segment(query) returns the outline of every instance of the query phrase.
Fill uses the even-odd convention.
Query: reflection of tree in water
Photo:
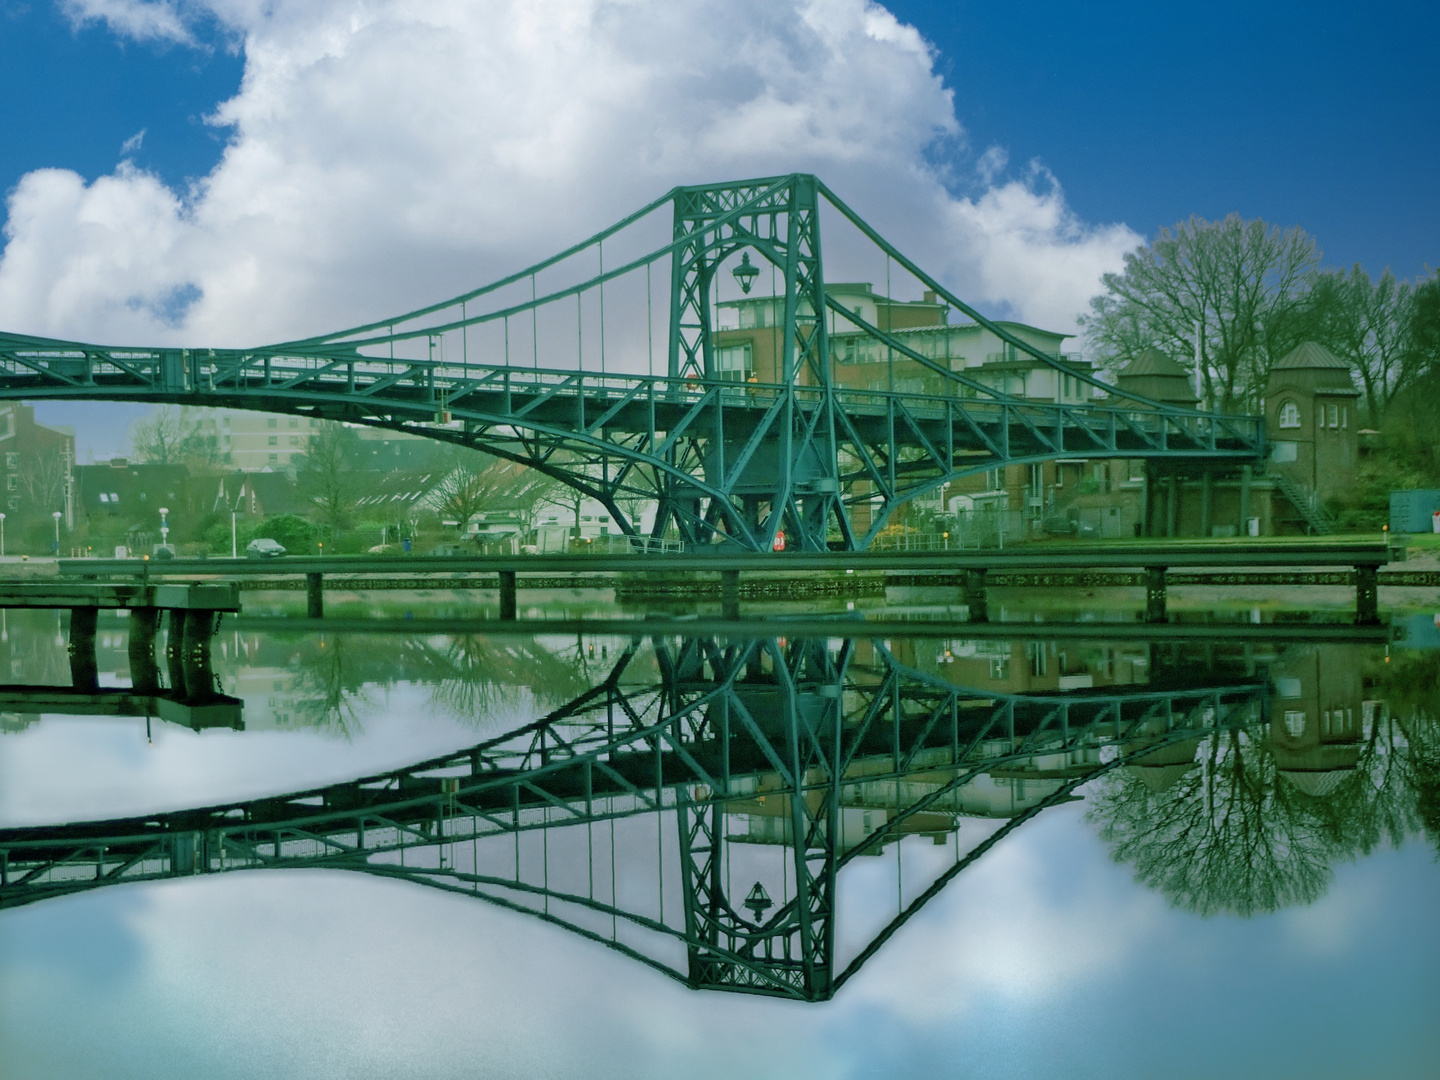
[[[294,685],[294,710],[311,726],[346,736],[360,732],[362,708],[372,706],[371,683],[364,678],[365,670],[374,659],[366,647],[375,640],[341,635],[321,635],[306,641],[298,659],[298,677]]]
[[[68,685],[71,678],[67,648],[68,633],[60,613],[56,611],[15,609],[3,611],[3,623],[0,627],[0,682],[58,685]]]
[[[1187,910],[1206,915],[1228,910],[1244,915],[1311,901],[1322,894],[1330,879],[1328,849],[1316,822],[1276,791],[1280,783],[1274,757],[1263,748],[1263,732],[1234,730],[1215,732],[1202,743],[1199,763],[1162,786],[1140,768],[1121,769],[1108,775],[1093,798],[1088,820],[1099,824],[1101,837],[1112,845],[1115,860],[1135,863],[1137,878]]]
[[[359,730],[363,715],[374,707],[374,689],[403,681],[428,687],[431,704],[460,720],[479,725],[501,708],[529,701],[548,708],[576,697],[590,686],[582,660],[583,650],[572,647],[554,652],[532,639],[462,635],[441,640],[360,634],[324,634],[302,640],[296,658],[295,711],[313,726],[347,735]]]
[[[478,635],[453,636],[440,647],[420,642],[435,677],[429,699],[437,707],[462,720],[478,724],[503,707],[513,707],[528,701],[544,709],[564,704],[592,686],[576,653],[568,649],[558,654],[529,638],[491,638]]]
[[[1380,664],[1367,680],[1370,693],[1356,737],[1345,744],[1344,767],[1309,773],[1294,771],[1293,751],[1287,758],[1282,720],[1212,733],[1194,747],[1195,753],[1162,768],[1144,758],[1106,776],[1093,796],[1088,819],[1097,825],[1117,861],[1134,863],[1137,879],[1165,894],[1177,906],[1205,915],[1229,911],[1244,916],[1317,900],[1327,890],[1335,863],[1363,856],[1422,832],[1440,847],[1440,654],[1413,654],[1400,663]]]
[[[1407,748],[1402,765],[1406,772],[1405,781],[1414,795],[1416,820],[1430,842],[1440,853],[1440,652],[1429,651],[1396,655],[1381,668],[1387,701],[1403,733]]]

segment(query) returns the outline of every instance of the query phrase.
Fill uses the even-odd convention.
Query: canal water
[[[967,629],[943,606],[896,602],[867,614],[912,620],[877,637],[842,600],[824,637],[792,607],[764,612],[770,636],[590,624],[585,603],[555,607],[566,629],[412,631],[434,605],[396,598],[367,610],[375,627],[310,633],[223,616],[208,644],[207,692],[142,698],[130,692],[128,622],[102,614],[96,640],[99,692],[67,699],[43,689],[71,682],[65,614],[8,611],[0,624],[0,899],[0,1078],[617,1076],[1434,1077],[1440,1056],[1440,614],[1406,611],[1385,632],[1257,611],[1202,612],[1154,629],[1098,608]]]

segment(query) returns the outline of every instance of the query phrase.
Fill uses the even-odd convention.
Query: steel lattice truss
[[[1009,832],[1109,769],[1222,727],[1264,720],[1269,682],[1263,675],[1234,685],[1012,696],[954,686],[901,664],[879,642],[642,640],[633,641],[599,685],[542,719],[467,749],[393,771],[298,793],[138,818],[0,831],[0,908],[117,884],[265,868],[332,868],[395,878],[463,894],[552,922],[664,972],[691,987],[825,1000],[939,890]],[[956,838],[955,859],[853,956],[836,954],[838,882],[849,864],[915,834]],[[967,785],[996,772],[1049,779],[1040,794],[1013,808],[994,830],[962,853],[958,838]],[[760,885],[759,851],[776,899]]]
[[[625,533],[635,535],[637,502],[659,500],[653,535],[767,551],[782,528],[805,550],[864,549],[900,505],[961,477],[1005,465],[1063,457],[1185,459],[1231,467],[1263,459],[1265,438],[1261,419],[1185,410],[1125,393],[1063,368],[1107,394],[1104,406],[1051,404],[1010,397],[922,355],[903,341],[840,306],[825,291],[820,236],[820,208],[830,207],[887,257],[1010,346],[1053,368],[1061,364],[976,312],[894,248],[813,176],[799,174],[738,183],[679,188],[579,245],[479,289],[419,310],[330,335],[249,349],[120,348],[0,333],[0,399],[108,399],[239,408],[334,419],[407,431],[475,448],[540,469],[600,501]],[[579,320],[583,301],[599,293],[602,364],[606,286],[641,276],[648,294],[653,266],[669,279],[667,362],[663,376],[586,370],[580,344],[573,361],[550,346],[525,366],[508,354],[511,326],[571,303]],[[777,301],[783,299],[778,383],[728,383],[716,366],[712,300],[722,263],[752,252],[775,269]],[[833,309],[891,352],[936,374],[943,392],[926,396],[834,387],[824,313]],[[673,210],[672,240],[606,270],[603,256],[643,220],[668,206]],[[598,252],[601,271],[540,295],[536,276],[571,264]],[[470,331],[504,326],[505,350],[470,357]],[[857,534],[851,510],[861,502],[871,508],[869,529]],[[514,291],[529,282],[530,297],[516,300]]]

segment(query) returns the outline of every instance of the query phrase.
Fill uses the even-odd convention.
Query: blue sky
[[[1435,199],[1435,178],[1440,167],[1440,90],[1434,77],[1434,42],[1440,38],[1440,5],[1417,2],[1371,4],[1224,1],[1204,4],[935,3],[931,0],[894,0],[890,9],[920,28],[941,51],[938,67],[956,94],[957,109],[977,145],[1007,147],[1012,163],[1038,158],[1060,179],[1076,212],[1090,220],[1121,220],[1144,235],[1194,214],[1213,219],[1231,212],[1304,228],[1317,238],[1333,266],[1360,262],[1374,274],[1389,265],[1399,277],[1412,277],[1440,264],[1440,200]]]
[[[459,292],[560,247],[678,183],[801,169],[816,171],[901,246],[984,310],[1065,331],[1127,249],[1182,218],[1237,213],[1312,232],[1332,267],[1355,263],[1413,278],[1440,261],[1432,42],[1440,38],[1440,7],[1410,1],[1369,9],[1340,4],[1064,5],[893,0],[894,24],[860,0],[699,0],[685,5],[559,0],[547,5],[279,0],[263,6],[201,0],[0,0],[0,90],[13,105],[0,113],[7,236],[0,262],[0,327],[81,339],[234,346],[322,331]],[[81,428],[80,459],[123,452],[132,409],[42,406],[41,417]]]

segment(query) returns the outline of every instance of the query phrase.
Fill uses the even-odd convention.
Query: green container
[[[1418,490],[1396,491],[1390,493],[1390,529],[1392,533],[1429,533],[1434,531],[1433,516],[1440,508],[1440,489],[1422,489]]]

